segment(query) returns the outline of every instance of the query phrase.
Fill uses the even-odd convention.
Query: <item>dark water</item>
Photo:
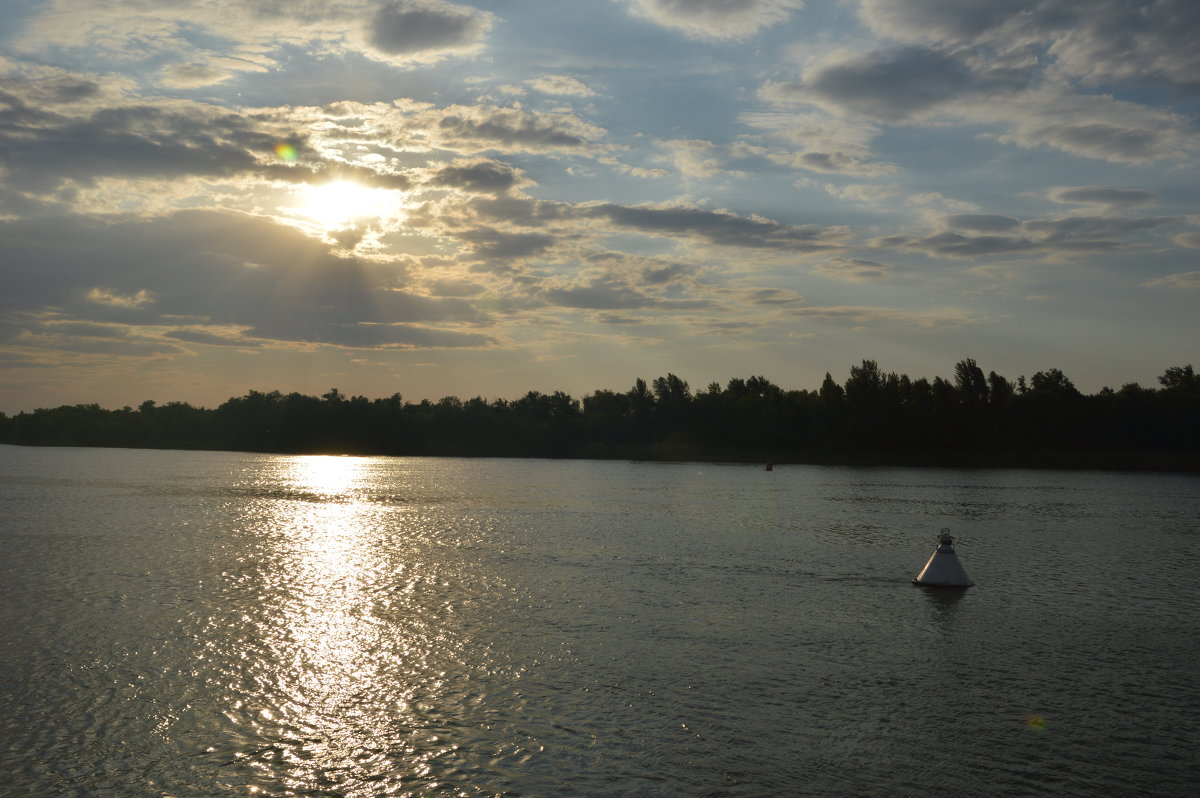
[[[0,794],[8,796],[313,796],[486,795],[844,796],[1194,795],[1200,775],[1200,478],[1182,475],[778,467],[482,460],[288,457],[215,453],[0,447]],[[943,526],[959,534],[958,553],[977,587],[948,595],[911,586]]]

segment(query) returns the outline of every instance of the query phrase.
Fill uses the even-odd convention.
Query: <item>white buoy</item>
[[[939,545],[917,577],[912,580],[914,584],[923,586],[964,588],[972,585],[953,548],[953,538],[948,529],[943,529],[938,537]]]

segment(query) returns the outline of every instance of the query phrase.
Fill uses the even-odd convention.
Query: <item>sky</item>
[[[1200,3],[1189,0],[505,0],[451,3],[440,0],[6,0],[0,7],[0,412],[96,402],[108,408],[178,400],[210,408],[250,390],[426,398],[516,398],[531,390],[585,395],[674,372],[696,388],[761,374],[786,389],[816,389],[827,371],[841,382],[863,358],[910,377],[952,376],[955,362],[968,357],[1010,379],[1057,367],[1087,393],[1135,382],[1152,387],[1167,367],[1200,362],[1200,47]]]

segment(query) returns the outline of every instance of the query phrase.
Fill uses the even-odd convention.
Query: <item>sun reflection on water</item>
[[[396,743],[408,737],[406,709],[416,698],[418,685],[429,682],[420,631],[400,635],[385,615],[396,585],[402,583],[405,566],[382,544],[389,514],[363,496],[362,485],[371,461],[361,458],[329,457],[297,457],[284,475],[290,490],[308,500],[278,502],[272,524],[279,561],[276,595],[280,599],[275,622],[275,672],[259,680],[266,687],[255,724],[262,739],[275,738],[270,759],[256,763],[264,781],[257,786],[284,785],[288,795],[335,790],[344,795],[391,795],[408,775],[395,763]],[[395,677],[404,672],[417,677],[404,682]]]

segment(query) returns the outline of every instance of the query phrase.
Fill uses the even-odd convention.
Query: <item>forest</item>
[[[1168,367],[1153,388],[1132,383],[1086,396],[1057,368],[1011,381],[968,358],[955,363],[952,378],[915,379],[882,370],[874,360],[862,360],[841,384],[829,375],[813,390],[786,390],[759,375],[695,389],[672,372],[647,382],[639,377],[627,391],[599,390],[579,400],[561,391],[548,394],[532,391],[515,400],[453,397],[407,403],[399,393],[379,399],[345,395],[335,388],[320,396],[251,391],[209,410],[178,401],[108,410],[91,403],[0,416],[0,442],[13,444],[205,449],[284,453],[640,459],[802,463],[972,465],[1200,470],[1200,379],[1191,365]]]

